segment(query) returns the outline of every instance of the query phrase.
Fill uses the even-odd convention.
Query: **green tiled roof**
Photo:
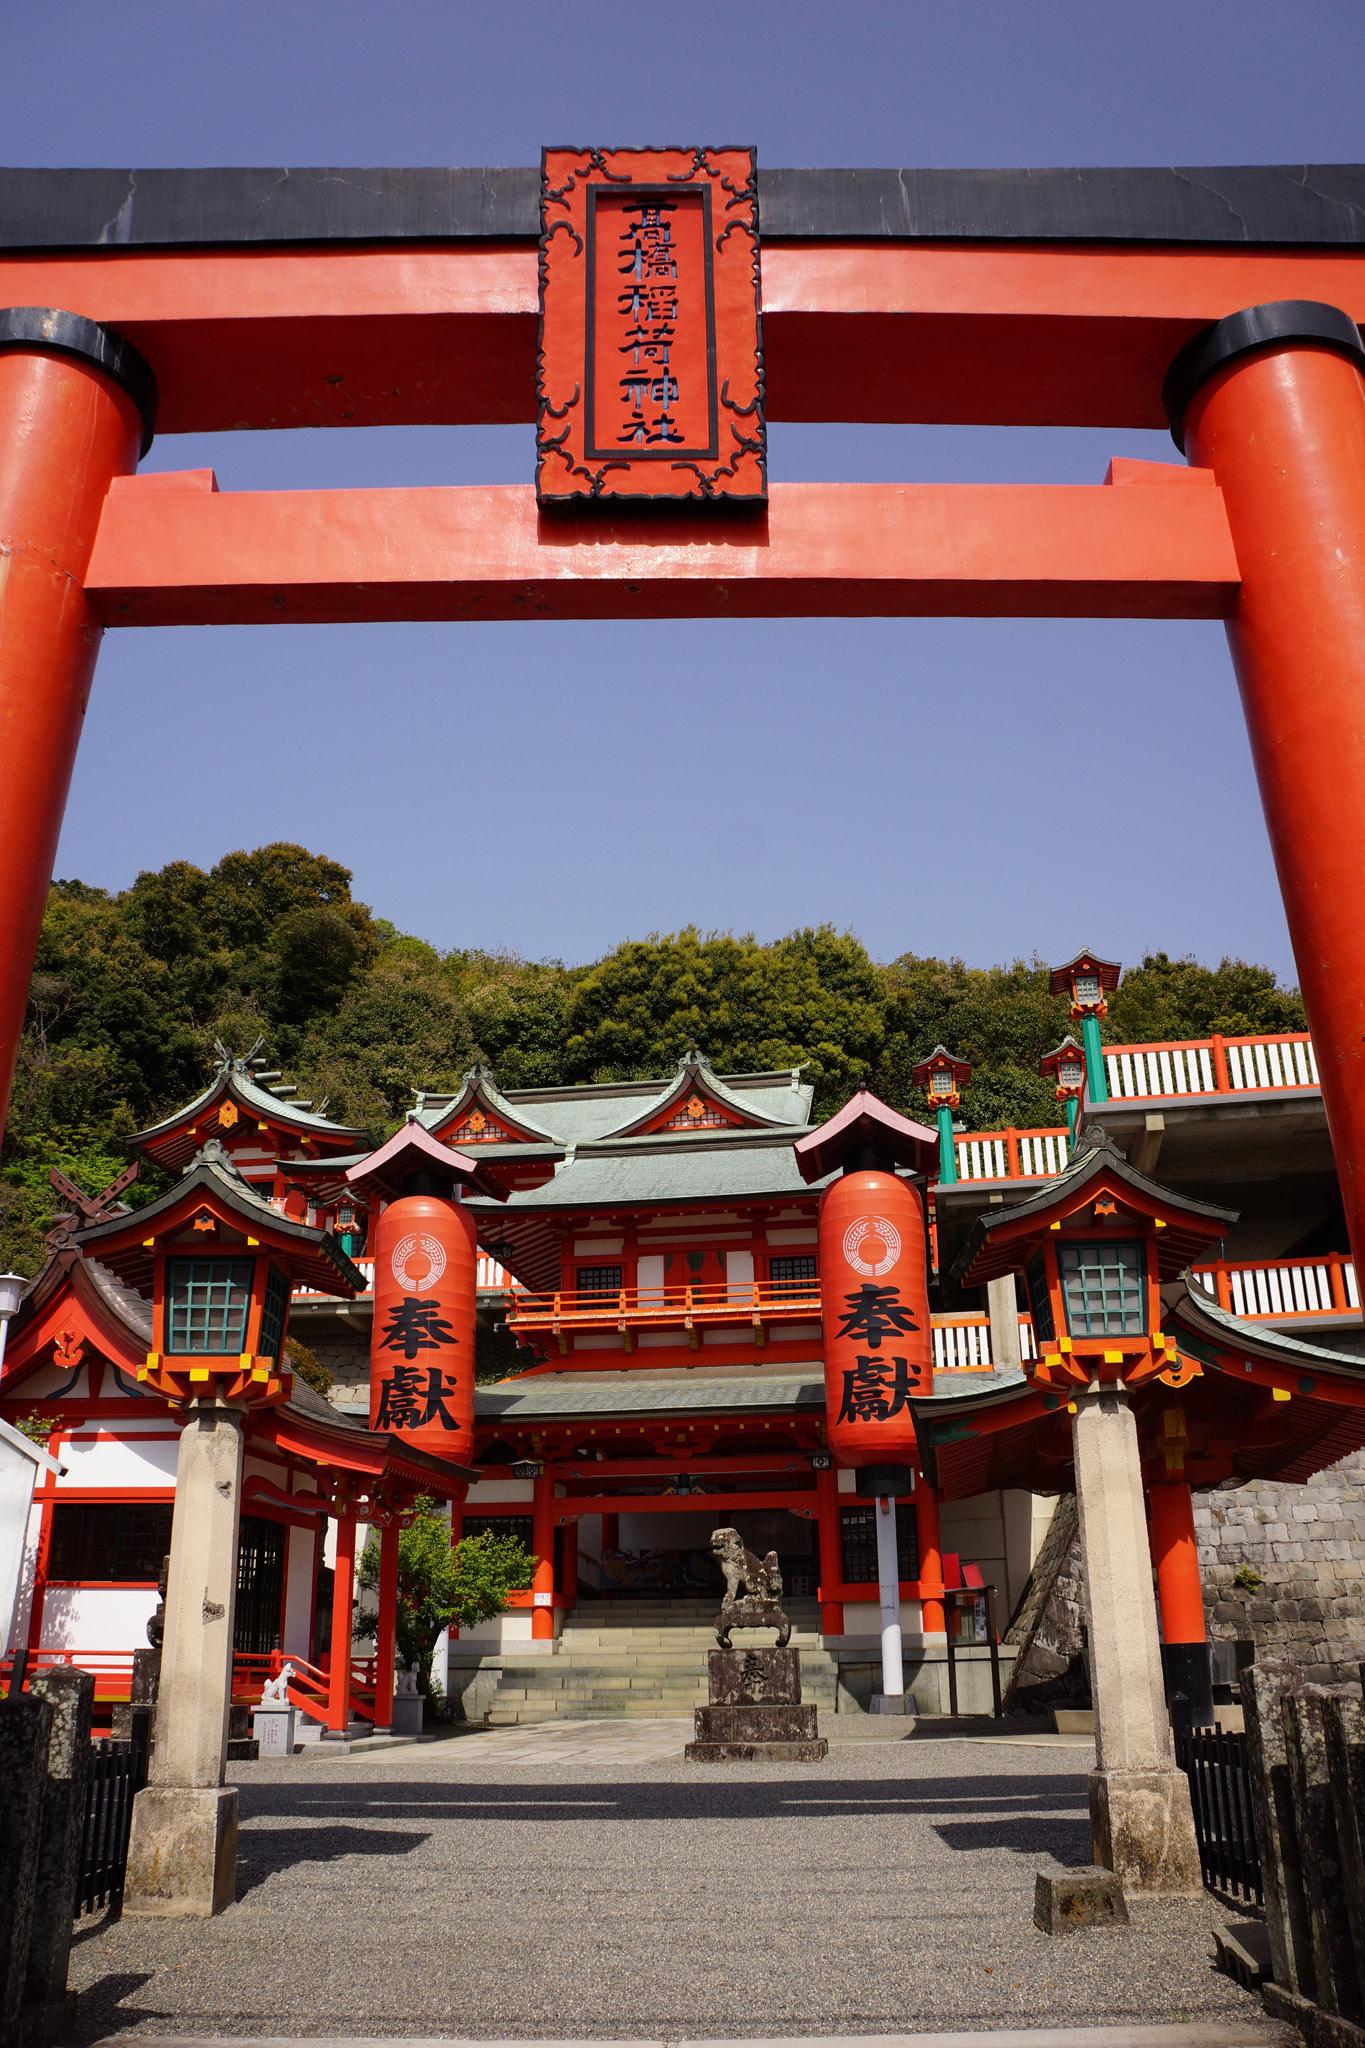
[[[487,1069],[473,1069],[455,1094],[421,1093],[419,1115],[429,1128],[445,1118],[476,1081],[489,1105],[528,1130],[538,1130],[569,1146],[591,1144],[631,1127],[663,1105],[671,1097],[691,1062],[684,1058],[671,1076],[658,1079],[498,1092]],[[768,1125],[804,1131],[808,1124],[814,1084],[802,1082],[796,1071],[776,1070],[770,1073],[718,1075],[703,1061],[698,1064],[718,1099]]]
[[[621,1140],[578,1149],[551,1181],[540,1187],[513,1193],[505,1204],[474,1204],[506,1213],[568,1207],[696,1200],[722,1203],[728,1198],[782,1195],[807,1198],[811,1193],[797,1167],[789,1133],[775,1140],[749,1132],[706,1132],[663,1147],[654,1137]]]
[[[823,1369],[815,1361],[808,1367],[773,1372],[748,1368],[676,1371],[652,1369],[603,1373],[579,1371],[535,1375],[476,1389],[476,1419],[482,1423],[525,1423],[550,1419],[668,1413],[708,1413],[720,1410],[782,1410],[824,1407]]]

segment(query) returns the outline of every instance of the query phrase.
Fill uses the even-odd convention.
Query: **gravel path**
[[[90,1922],[80,1928],[71,1966],[82,2043],[108,2034],[529,2036],[596,2038],[809,2035],[1188,2020],[1257,2021],[1261,2007],[1210,1967],[1210,1928],[1231,1916],[1207,1899],[1134,1905],[1131,1929],[1047,1939],[1030,1924],[1035,1870],[1088,1861],[1084,1748],[1071,1743],[890,1737],[836,1743],[821,1767],[689,1766],[680,1756],[686,1723],[499,1731],[364,1755],[235,1767],[243,1818],[238,1905],[212,1923]]]

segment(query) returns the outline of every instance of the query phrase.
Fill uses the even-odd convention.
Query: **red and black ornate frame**
[[[594,499],[763,505],[767,492],[757,170],[752,148],[676,148],[652,149],[547,149],[542,153],[539,264],[540,323],[537,362],[537,499],[542,507]],[[639,209],[672,215],[664,234],[673,283],[616,285],[605,269],[610,221]],[[611,420],[601,372],[603,350],[635,357],[619,384],[635,387],[635,411],[622,398],[622,418]],[[639,300],[653,290],[660,316],[648,331],[641,326]],[[647,417],[641,397],[648,384],[661,411]],[[682,406],[681,417],[668,414],[669,402]],[[641,368],[642,347],[651,359],[648,372]]]

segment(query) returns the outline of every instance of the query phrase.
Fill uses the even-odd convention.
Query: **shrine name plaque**
[[[560,149],[542,153],[538,384],[537,497],[543,506],[593,499],[756,505],[767,498],[756,162],[753,149]]]

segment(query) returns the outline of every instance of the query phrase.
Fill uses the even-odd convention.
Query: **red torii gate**
[[[1173,428],[1194,467],[1117,462],[1097,487],[773,485],[766,511],[741,522],[607,508],[538,514],[533,487],[218,494],[212,475],[135,476],[150,431],[532,420],[537,339],[537,183],[534,171],[3,172],[0,180],[0,521],[0,1109],[7,1098],[36,939],[98,640],[105,625],[405,619],[959,614],[1225,618],[1321,1075],[1356,1258],[1365,1264],[1365,927],[1359,818],[1365,814],[1365,361],[1356,322],[1365,317],[1365,167],[1185,171],[777,172],[761,175],[762,311],[770,417]]]

